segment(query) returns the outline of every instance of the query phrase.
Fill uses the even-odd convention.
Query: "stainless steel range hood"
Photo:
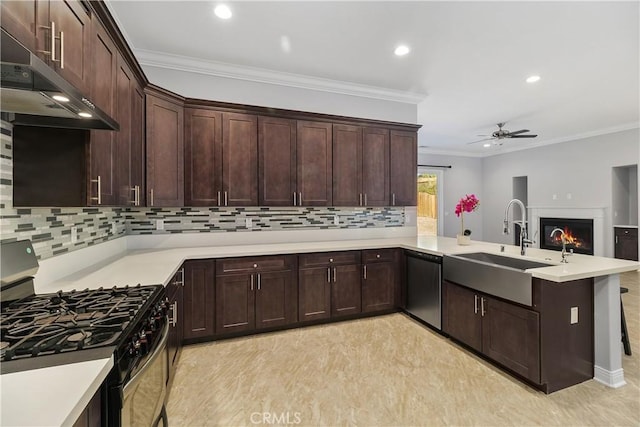
[[[35,126],[67,128],[119,130],[119,123],[97,107],[86,97],[39,58],[2,29],[0,53],[1,64],[0,93],[0,108],[4,119],[16,124]]]

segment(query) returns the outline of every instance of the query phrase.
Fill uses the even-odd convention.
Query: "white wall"
[[[443,200],[437,201],[444,205],[444,219],[443,236],[454,237],[461,232],[461,219],[455,215],[455,207],[459,200],[469,194],[475,194],[480,201],[480,207],[474,212],[464,214],[464,227],[472,231],[471,239],[476,240],[484,240],[483,225],[483,218],[485,214],[485,197],[483,193],[482,179],[483,171],[482,158],[453,156],[419,153],[418,158],[418,164],[425,164],[446,166],[450,165],[451,169],[443,168]]]
[[[417,120],[417,104],[407,103],[327,92],[238,79],[188,72],[142,64],[144,71],[150,82],[185,97],[276,108],[380,120],[415,124]]]
[[[528,176],[528,206],[551,207],[605,208],[605,236],[612,234],[611,208],[612,204],[612,167],[635,164],[640,156],[640,129],[625,131],[488,157],[483,159],[482,191],[483,197],[483,225],[484,239],[493,242],[509,243],[513,237],[502,236],[501,227],[505,207],[512,195],[512,177],[517,176]],[[605,256],[613,256],[613,237],[605,241]]]

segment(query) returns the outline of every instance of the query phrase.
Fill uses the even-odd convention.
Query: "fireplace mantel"
[[[539,233],[539,222],[541,217],[588,219],[593,219],[593,247],[595,256],[605,256],[605,227],[604,223],[606,208],[602,207],[589,207],[585,208],[569,207],[537,206],[529,206],[528,209],[530,217],[529,222],[530,237]],[[540,238],[536,238],[536,246],[539,247]]]

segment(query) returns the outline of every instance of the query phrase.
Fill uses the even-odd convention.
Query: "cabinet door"
[[[117,205],[117,181],[116,160],[117,154],[116,149],[119,132],[100,130],[92,130],[90,133],[88,191],[89,196],[88,204],[93,206],[102,205]],[[93,66],[96,70],[100,70],[100,78],[92,79],[91,95],[95,104],[111,116],[115,116],[117,108],[117,66],[118,54],[114,44],[101,25],[94,25],[92,58]]]
[[[362,312],[371,312],[395,308],[396,282],[396,277],[395,264],[392,262],[380,262],[363,265],[362,298]]]
[[[263,328],[286,325],[297,321],[297,297],[295,276],[295,272],[291,271],[284,271],[282,272],[276,272],[256,273],[256,280],[255,319],[256,328]]]
[[[303,206],[332,206],[332,123],[297,121],[297,175],[298,203]]]
[[[255,288],[256,286],[254,274],[239,274],[231,275],[217,276],[215,289],[216,323],[216,333],[223,334],[223,333],[240,332],[254,329],[255,325]]]
[[[214,327],[215,291],[215,262],[212,260],[203,260],[199,261],[186,261],[184,267],[184,303],[183,330],[185,339],[213,337],[215,331]]]
[[[169,316],[170,322],[167,343],[168,370],[167,375],[167,384],[172,381],[175,371],[176,365],[182,344],[183,334],[183,325],[182,321],[184,312],[183,307],[183,300],[182,271],[179,278],[174,278],[171,283],[166,288],[169,305]]]
[[[36,50],[36,26],[38,2],[34,0],[3,0],[0,4],[0,11],[1,27],[5,30],[26,47],[34,53]],[[45,29],[41,29],[40,32],[44,33]]]
[[[299,288],[298,321],[304,321],[329,318],[331,314],[331,270],[327,267],[322,267],[318,268],[309,268],[299,269],[299,280],[298,284]]]
[[[146,137],[147,163],[147,206],[183,206],[184,194],[183,155],[183,137],[184,133],[183,118],[183,106],[163,99],[151,94],[147,94],[146,101],[147,133]]]
[[[203,109],[185,109],[185,204],[189,206],[220,206],[222,199],[222,113]]]
[[[417,201],[417,132],[395,131],[393,129],[390,133],[390,150],[389,154],[390,162],[390,183],[391,205],[396,206],[415,206]]]
[[[481,298],[477,293],[444,280],[443,319],[443,331],[452,337],[468,345],[478,351],[482,351],[482,329]]]
[[[364,196],[362,190],[362,128],[358,126],[340,125],[333,125],[333,157],[332,161],[333,173],[333,206],[362,206],[364,203]]]
[[[145,97],[143,89],[138,81],[134,81],[132,96],[131,142],[130,177],[132,186],[134,193],[134,205],[139,206],[145,206],[145,171],[144,167],[146,158],[145,157]]]
[[[636,261],[638,261],[638,229],[624,228],[615,228],[615,243],[614,258]]]
[[[348,265],[332,267],[331,313],[333,317],[361,313],[361,265]]]
[[[259,206],[288,206],[297,205],[297,196],[293,194],[297,192],[296,179],[296,120],[267,117],[258,117],[258,166]]]
[[[90,16],[80,1],[70,0],[49,1],[49,22],[39,24],[49,26],[53,21],[55,25],[56,36],[55,47],[60,57],[53,64],[54,69],[63,77],[81,91],[85,92],[89,91],[89,83],[92,79],[90,55],[91,49],[91,21]],[[96,70],[98,74],[103,70]]]
[[[492,359],[519,374],[535,382],[540,384],[540,341],[539,314],[534,311],[484,296],[484,315],[482,325],[482,352]]]
[[[118,185],[117,194],[117,205],[124,206],[134,205],[135,199],[134,191],[132,191],[131,174],[132,122],[132,116],[134,81],[133,74],[122,57],[118,54],[118,61],[116,77],[116,102],[117,106],[115,115],[116,119],[120,125],[120,131],[116,133],[117,161],[116,176]]]
[[[389,206],[389,131],[386,129],[363,127],[362,162],[362,191],[364,195],[364,206]]]
[[[223,155],[222,178],[225,206],[256,206],[258,202],[257,154],[258,150],[257,139],[257,116],[253,115],[229,113],[223,113]]]

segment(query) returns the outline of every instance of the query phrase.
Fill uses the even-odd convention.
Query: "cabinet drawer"
[[[347,251],[343,252],[329,252],[309,254],[299,255],[299,264],[300,268],[309,267],[323,267],[339,265],[359,264],[361,259],[359,251]]]
[[[270,256],[258,257],[236,258],[222,259],[216,261],[216,274],[221,275],[233,273],[252,272],[277,271],[287,270],[295,268],[296,257],[292,255],[290,256]]]
[[[372,250],[362,250],[362,263],[367,264],[377,262],[387,262],[395,260],[395,249],[376,249]]]
[[[621,237],[621,236],[632,237],[638,237],[638,229],[636,228],[626,228],[616,227],[615,230],[615,235]]]

